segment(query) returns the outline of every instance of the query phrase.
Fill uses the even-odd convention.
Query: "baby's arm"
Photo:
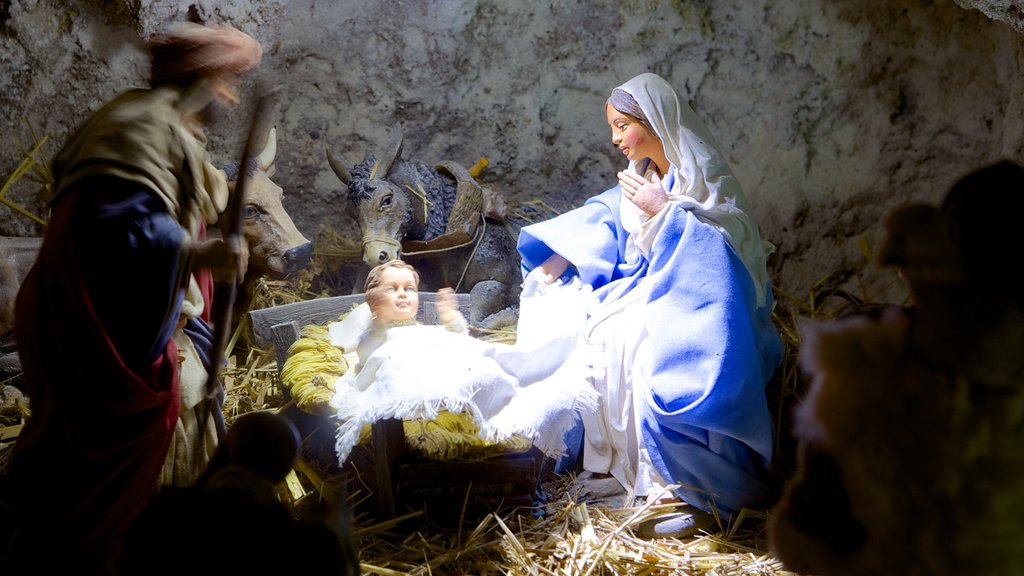
[[[437,299],[435,304],[439,320],[448,330],[459,333],[466,333],[468,330],[468,326],[464,317],[458,308],[453,289],[449,288],[441,288],[437,294]]]

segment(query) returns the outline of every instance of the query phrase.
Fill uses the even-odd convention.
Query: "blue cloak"
[[[524,276],[556,252],[573,263],[562,279],[577,276],[592,287],[602,307],[635,289],[641,281],[650,283],[643,319],[650,343],[647,354],[637,359],[649,380],[650,395],[639,406],[639,431],[656,470],[668,481],[681,486],[675,494],[692,505],[728,517],[743,507],[768,505],[775,494],[769,471],[773,453],[773,429],[764,388],[782,359],[782,342],[771,320],[771,292],[765,305],[757,308],[753,280],[721,231],[672,202],[664,226],[656,237],[648,259],[635,250],[627,257],[627,237],[619,216],[620,190],[618,186],[590,199],[580,208],[522,229],[518,243]]]

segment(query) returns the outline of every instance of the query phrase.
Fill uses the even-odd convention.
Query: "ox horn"
[[[276,127],[272,127],[268,132],[267,139],[263,150],[257,158],[260,167],[271,176],[272,174],[270,169],[273,164],[276,157]]]
[[[351,176],[344,164],[337,156],[333,154],[331,150],[327,148],[326,152],[329,165],[340,180],[347,186],[351,180]]]

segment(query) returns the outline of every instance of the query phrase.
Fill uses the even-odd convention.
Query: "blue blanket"
[[[524,275],[556,252],[573,263],[563,279],[576,276],[593,287],[601,306],[607,306],[643,282],[650,283],[643,319],[650,341],[648,353],[638,359],[652,391],[639,408],[641,434],[656,469],[666,480],[681,486],[675,494],[695,506],[727,516],[746,506],[764,506],[774,497],[768,475],[773,449],[773,430],[764,388],[782,357],[782,342],[770,318],[771,300],[758,309],[753,283],[745,268],[720,231],[677,205],[670,205],[665,226],[657,236],[649,260],[634,250],[627,255],[627,232],[621,227],[619,215],[620,189],[616,187],[588,200],[582,207],[522,229],[518,244]]]

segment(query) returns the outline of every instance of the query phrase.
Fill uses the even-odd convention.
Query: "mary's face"
[[[611,129],[612,142],[630,161],[639,161],[644,159],[657,157],[662,147],[660,139],[649,131],[636,119],[619,111],[610,104],[606,104],[606,113],[608,124]]]

